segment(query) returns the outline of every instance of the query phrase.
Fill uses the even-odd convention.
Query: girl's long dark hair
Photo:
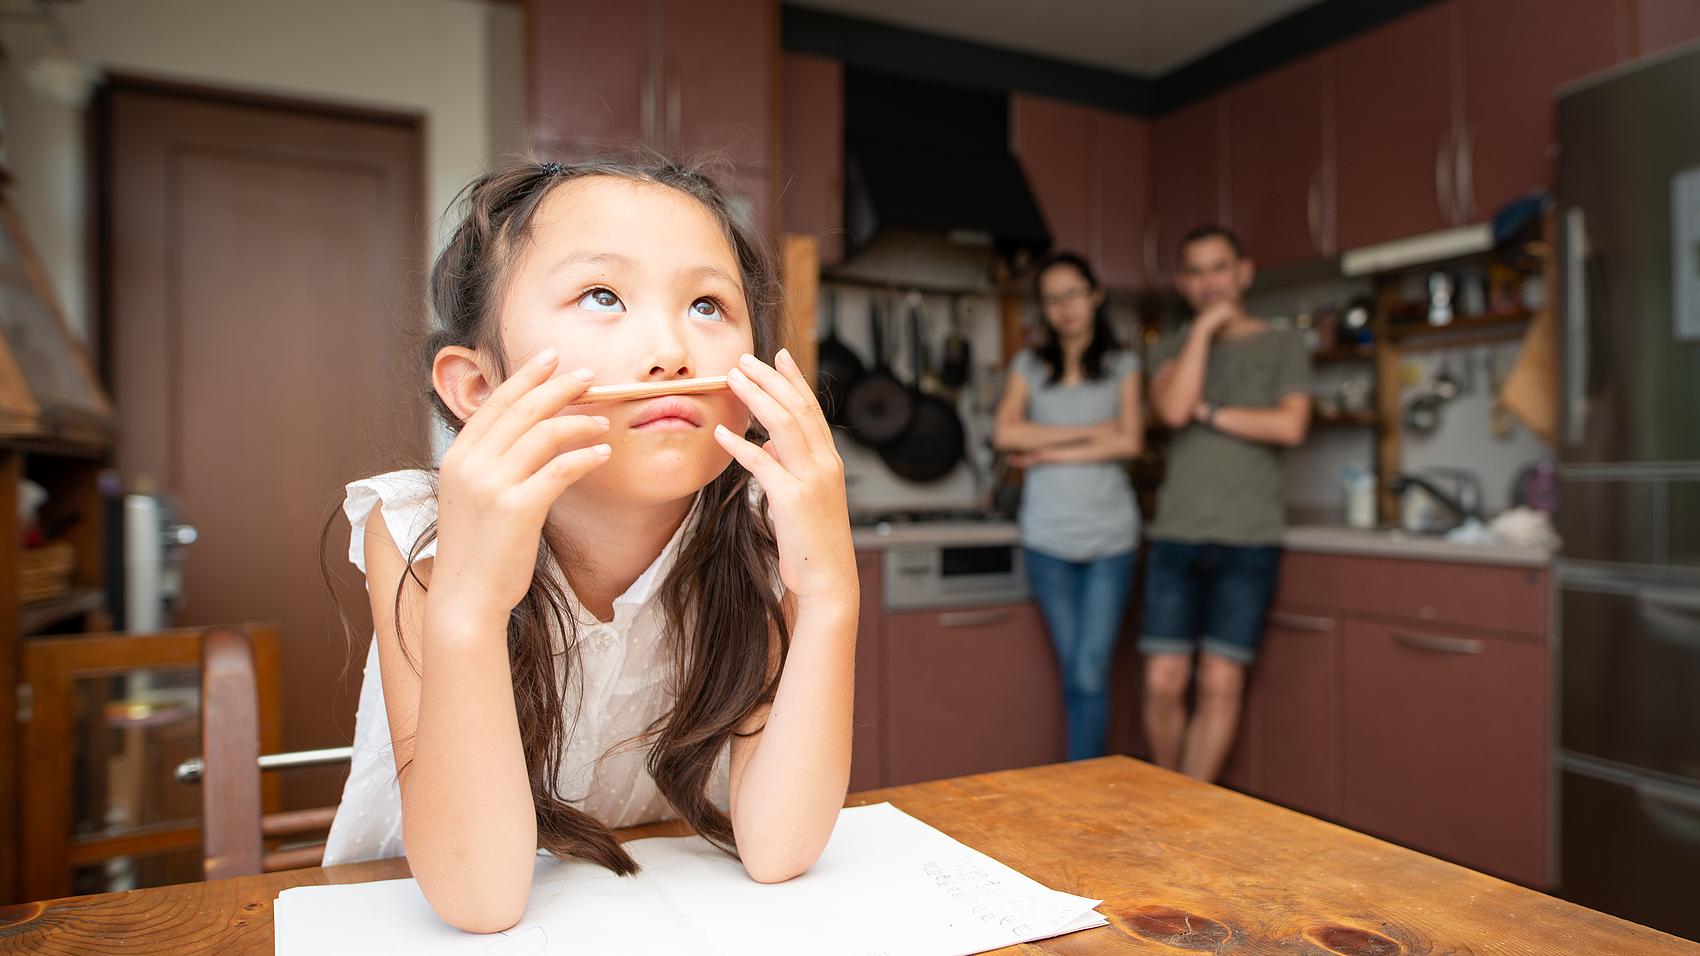
[[[735,854],[731,821],[706,795],[711,771],[739,724],[772,696],[790,639],[776,590],[777,552],[772,527],[750,498],[750,474],[735,462],[702,489],[677,556],[657,595],[664,618],[664,639],[675,669],[666,685],[675,693],[670,708],[644,736],[650,745],[647,769],[676,812],[700,834]],[[531,219],[552,188],[573,180],[604,175],[676,189],[697,200],[721,225],[737,260],[752,317],[755,354],[770,362],[778,347],[780,292],[771,256],[751,225],[733,209],[726,195],[707,175],[663,160],[655,163],[589,162],[566,165],[517,161],[494,169],[473,182],[460,196],[465,213],[436,260],[430,276],[430,300],[437,323],[420,350],[427,371],[438,350],[451,344],[480,350],[506,375],[499,335],[499,310],[510,268],[529,240]],[[535,807],[539,845],[558,857],[579,857],[625,875],[638,867],[605,824],[566,802],[584,795],[559,793],[558,779],[575,715],[566,714],[565,689],[580,678],[577,629],[569,595],[550,571],[563,541],[552,546],[546,529],[529,591],[509,615],[507,637],[518,722]],[[424,396],[448,428],[458,432],[462,424],[427,383]],[[424,587],[411,565],[438,530],[434,522],[409,552],[407,577]],[[401,591],[399,585],[392,606],[401,642]]]
[[[1101,301],[1094,312],[1092,337],[1081,358],[1081,369],[1084,380],[1093,381],[1102,377],[1105,357],[1111,352],[1120,348],[1110,325],[1105,304]],[[1085,280],[1091,292],[1098,292],[1101,287],[1087,260],[1079,254],[1068,251],[1058,251],[1047,256],[1039,262],[1034,273],[1035,296],[1042,302],[1042,280],[1045,273],[1055,268],[1072,268]],[[1049,371],[1049,383],[1056,383],[1063,377],[1065,364],[1059,337],[1049,320],[1041,316],[1042,341],[1035,354]]]

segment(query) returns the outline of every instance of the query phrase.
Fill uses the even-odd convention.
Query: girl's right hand
[[[438,490],[438,552],[432,572],[431,596],[447,602],[446,606],[485,622],[504,622],[531,586],[541,532],[551,506],[569,486],[609,459],[612,450],[607,443],[587,445],[609,429],[606,417],[556,414],[582,394],[594,377],[588,368],[551,378],[559,357],[549,348],[523,366],[497,388],[463,426],[442,459]]]

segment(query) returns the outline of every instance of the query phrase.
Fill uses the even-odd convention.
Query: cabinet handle
[[[1333,618],[1295,614],[1287,612],[1273,611],[1269,615],[1269,621],[1271,625],[1290,630],[1321,633],[1330,633],[1336,628]]]
[[[1314,251],[1319,254],[1326,254],[1322,237],[1322,203],[1321,188],[1322,170],[1320,166],[1313,171],[1307,193],[1307,222],[1310,240]]]
[[[1449,225],[1455,222],[1456,211],[1453,200],[1452,170],[1454,165],[1452,154],[1452,132],[1449,128],[1442,135],[1437,145],[1435,161],[1435,185],[1437,202],[1444,221]]]
[[[1465,125],[1455,151],[1456,174],[1455,175],[1457,211],[1457,223],[1467,223],[1474,214],[1475,200],[1473,192],[1473,127]]]
[[[1157,252],[1156,247],[1161,220],[1159,216],[1153,215],[1147,219],[1142,245],[1142,256],[1145,268],[1145,278],[1147,283],[1154,284],[1160,281],[1160,263]]]
[[[655,141],[655,77],[654,60],[643,69],[643,84],[638,91],[639,122],[643,127],[643,142],[653,149],[659,148]]]
[[[665,69],[666,120],[665,150],[674,153],[680,150],[681,98],[680,85],[676,68],[670,59]]]
[[[1391,635],[1394,643],[1416,649],[1455,654],[1473,655],[1482,653],[1485,645],[1479,640],[1396,632]]]
[[[998,609],[939,613],[937,617],[938,626],[951,628],[988,626],[1005,622],[1010,618],[1011,612],[1006,609]]]

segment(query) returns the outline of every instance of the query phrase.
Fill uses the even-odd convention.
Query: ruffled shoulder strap
[[[437,506],[434,475],[422,470],[403,470],[355,481],[347,485],[344,509],[352,529],[350,540],[349,559],[362,573],[366,573],[364,545],[367,520],[375,508],[381,508],[385,525],[405,556],[436,520]],[[437,543],[435,537],[423,547],[415,561],[434,557]]]

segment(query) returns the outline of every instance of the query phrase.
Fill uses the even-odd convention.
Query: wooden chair
[[[223,627],[207,631],[202,641],[201,666],[202,757],[186,761],[177,767],[176,778],[185,782],[199,781],[202,787],[204,875],[208,880],[319,865],[324,851],[323,840],[268,850],[268,844],[300,844],[294,838],[327,832],[336,807],[269,813],[262,813],[261,771],[343,763],[350,759],[352,747],[260,755],[260,707],[257,699],[253,642],[245,630]]]

